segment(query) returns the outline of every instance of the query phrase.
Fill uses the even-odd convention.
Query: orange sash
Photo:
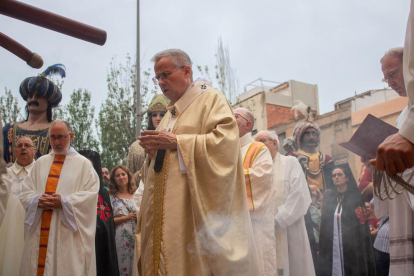
[[[249,147],[245,155],[243,163],[245,179],[247,198],[248,202],[249,210],[254,212],[254,207],[253,194],[252,187],[249,174],[249,169],[252,165],[261,149],[265,146],[263,143],[259,142],[252,142]]]
[[[38,276],[43,276],[44,272],[49,234],[50,227],[53,210],[43,210],[42,215],[39,248],[38,266],[37,273]],[[55,155],[54,160],[49,172],[48,178],[46,183],[45,192],[46,194],[51,195],[55,193],[56,191],[60,175],[66,156],[67,155]]]

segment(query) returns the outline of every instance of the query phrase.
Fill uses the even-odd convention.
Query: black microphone
[[[158,173],[159,172],[162,170],[163,162],[166,150],[164,149],[160,149],[157,151],[157,155],[155,160],[154,171]]]

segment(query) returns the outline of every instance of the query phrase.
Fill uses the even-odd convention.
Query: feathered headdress
[[[298,113],[299,113],[304,116],[306,121],[313,121],[313,114],[311,111],[311,107],[304,104],[302,101],[298,100],[295,100],[293,101],[295,105],[291,108],[291,113],[294,113],[295,119],[298,119]]]
[[[23,99],[27,101],[28,96],[31,94],[35,95],[41,98],[46,98],[52,106],[52,107],[56,107],[60,102],[62,98],[62,94],[59,88],[52,81],[47,78],[52,76],[57,75],[61,76],[62,78],[66,77],[66,67],[62,64],[57,64],[50,66],[42,73],[39,76],[26,78],[20,85],[20,93]]]
[[[66,76],[66,67],[62,64],[55,64],[53,65],[48,67],[41,75],[46,76],[44,77],[49,77],[55,75],[59,75],[63,78],[67,77]]]

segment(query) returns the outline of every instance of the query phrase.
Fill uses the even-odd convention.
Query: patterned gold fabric
[[[232,110],[222,93],[211,88],[210,83],[201,81],[195,83],[193,88],[186,92],[191,94],[193,89],[201,92],[185,110],[181,110],[172,132],[177,135],[178,146],[186,168],[186,175],[180,172],[177,150],[166,150],[162,174],[160,180],[154,171],[155,155],[145,175],[147,175],[137,231],[137,243],[142,245],[137,251],[141,276],[156,275],[260,275],[259,264],[254,243],[253,232],[249,215],[237,126]],[[166,129],[172,114],[168,112],[157,129]]]

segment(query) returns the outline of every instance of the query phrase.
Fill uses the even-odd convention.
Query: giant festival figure
[[[49,135],[49,128],[52,121],[52,108],[58,106],[62,98],[62,94],[58,86],[46,77],[56,74],[60,75],[62,78],[66,76],[64,64],[57,64],[47,68],[43,73],[36,77],[31,77],[24,79],[20,86],[20,93],[23,99],[27,102],[26,109],[27,116],[25,120],[21,122],[9,122],[3,127],[4,145],[4,158],[6,162],[14,162],[15,158],[13,155],[14,149],[18,139],[23,136],[31,138],[34,143],[36,159],[43,155],[47,154],[50,150]]]

